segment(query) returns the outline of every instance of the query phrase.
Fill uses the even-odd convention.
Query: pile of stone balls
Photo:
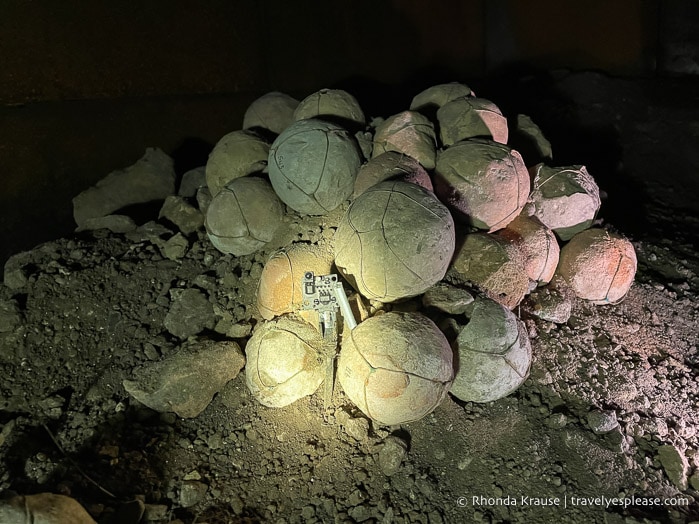
[[[282,93],[272,92],[254,101],[245,114],[243,129],[224,136],[211,153],[205,171],[211,198],[204,223],[211,241],[220,251],[238,256],[253,253],[271,240],[287,213],[322,216],[346,205],[330,245],[294,243],[270,256],[261,276],[257,299],[261,320],[247,345],[246,381],[253,395],[266,406],[281,407],[316,391],[325,378],[323,341],[313,317],[301,311],[303,274],[340,273],[359,322],[356,328],[341,327],[337,378],[347,396],[369,417],[380,424],[393,425],[417,420],[431,412],[449,392],[462,401],[489,402],[510,394],[527,378],[532,357],[527,331],[513,311],[532,291],[549,297],[533,310],[546,320],[565,322],[566,296],[573,295],[596,304],[616,303],[626,294],[634,279],[637,258],[630,241],[593,225],[600,206],[599,188],[584,166],[552,166],[549,143],[529,117],[518,115],[515,129],[508,129],[508,121],[493,102],[476,96],[467,85],[454,83],[434,86],[416,95],[407,111],[368,122],[354,96],[342,90],[319,90],[300,102]],[[508,145],[510,136],[524,137],[537,146],[530,160]]]

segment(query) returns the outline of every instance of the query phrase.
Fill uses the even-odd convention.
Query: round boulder
[[[230,181],[266,169],[270,145],[263,139],[251,131],[239,130],[227,134],[221,138],[210,154],[205,169],[206,183],[213,197]]]
[[[389,151],[373,158],[360,167],[355,182],[353,196],[355,198],[373,185],[386,180],[399,180],[416,184],[430,191],[434,190],[431,179],[423,166],[415,159],[405,154],[394,151]]]
[[[532,357],[531,345],[524,324],[508,309],[488,298],[477,298],[474,304],[468,324],[461,330],[454,344],[456,373],[450,392],[462,401],[473,402],[490,402],[508,395],[517,389],[526,379],[529,373]]]
[[[279,92],[270,92],[253,101],[244,114],[243,125],[243,129],[252,129],[257,128],[266,130],[278,135],[293,122],[293,114],[300,102],[289,95]]]
[[[417,312],[409,313],[392,312],[369,318],[358,325],[343,342],[339,358],[337,376],[346,394],[365,415],[382,424],[395,425],[418,420],[434,410],[443,399],[453,379],[452,350],[445,336],[429,318]]]
[[[562,248],[557,273],[567,282],[578,297],[599,304],[615,303],[624,297],[633,282],[637,267],[637,259],[633,245],[627,239],[602,229],[587,229],[577,234]]]
[[[313,394],[323,381],[325,374],[323,363],[323,339],[319,332],[308,323],[295,317],[284,316],[275,320],[259,324],[245,347],[247,362],[245,368],[247,385],[252,395],[262,404],[269,407],[283,407],[305,396]]]
[[[520,215],[509,223],[507,227],[497,232],[497,235],[507,240],[520,250],[524,258],[524,267],[530,280],[537,285],[542,285],[550,282],[553,277],[559,260],[560,250],[555,234],[535,217],[531,217]]]
[[[470,87],[464,84],[453,82],[452,83],[440,84],[430,87],[417,94],[413,99],[410,105],[410,110],[418,111],[431,118],[440,107],[451,101],[462,97],[475,96]]]
[[[438,154],[435,175],[435,190],[440,199],[461,215],[473,226],[492,232],[505,227],[521,212],[527,200],[530,188],[529,174],[519,153],[502,144],[493,141],[480,139],[472,139],[457,143]]]
[[[440,107],[436,114],[439,124],[441,142],[445,146],[450,146],[462,140],[477,137],[487,137],[498,143],[506,144],[508,140],[508,127],[507,120],[497,106],[491,101],[481,98],[468,96],[455,99]]]
[[[436,146],[436,138],[433,124],[428,118],[417,112],[411,111],[405,111],[388,118],[377,127],[374,136],[374,144],[372,157],[376,157],[388,151],[395,151],[403,153],[415,159],[426,169],[430,170],[435,168]]]
[[[444,277],[454,251],[455,243],[454,222],[447,208],[430,192],[416,185],[399,181],[386,181],[371,187],[352,202],[339,224],[335,237],[335,264],[342,275],[366,298],[388,302],[419,295]]]
[[[299,104],[294,112],[293,118],[295,121],[312,118],[319,118],[334,121],[338,123],[352,127],[363,127],[366,122],[365,116],[360,106],[354,96],[344,90],[334,89],[322,89],[304,98]]]
[[[530,198],[525,213],[536,216],[541,222],[554,231],[561,240],[567,241],[577,233],[589,228],[593,222],[601,204],[599,189],[593,178],[584,166],[556,167],[549,167],[543,164],[539,164],[531,168],[532,178],[532,188]]]
[[[283,202],[300,213],[311,215],[323,215],[337,207],[352,194],[355,178],[361,162],[359,149],[355,140],[344,128],[329,122],[315,119],[296,121],[279,135],[272,145],[269,152],[269,176],[273,187]]]
[[[257,293],[257,307],[262,317],[269,320],[281,314],[295,311],[301,307],[303,300],[302,280],[305,273],[310,271],[318,275],[325,275],[330,273],[332,264],[332,253],[317,245],[311,244],[294,244],[289,248],[280,250],[272,255],[265,265],[260,278]]]
[[[205,223],[206,231],[213,245],[221,252],[241,256],[250,254],[261,248],[272,239],[282,222],[284,213],[282,204],[270,185],[266,180],[255,177],[242,177],[229,182],[219,193],[214,196],[207,208]]]

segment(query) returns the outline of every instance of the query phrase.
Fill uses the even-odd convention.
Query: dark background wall
[[[403,109],[415,92],[436,82],[459,80],[469,83],[513,71],[521,72],[559,68],[600,70],[610,74],[635,77],[699,72],[699,4],[691,1],[589,0],[585,2],[558,0],[363,0],[345,1],[167,0],[96,2],[88,0],[3,0],[0,9],[0,263],[12,253],[73,231],[71,198],[113,170],[134,163],[148,147],[159,147],[175,157],[179,173],[197,164],[223,134],[240,128],[245,107],[265,91],[280,90],[301,98],[323,87],[343,87],[354,93],[368,113],[386,115]]]

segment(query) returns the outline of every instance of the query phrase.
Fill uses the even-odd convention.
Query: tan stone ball
[[[524,213],[536,216],[541,222],[554,231],[561,240],[566,241],[573,237],[577,233],[590,227],[594,220],[601,204],[599,189],[593,178],[584,166],[550,167],[543,164],[539,164],[531,168],[532,182],[532,191]]]
[[[205,168],[206,182],[212,196],[216,195],[228,182],[241,177],[264,170],[267,165],[270,145],[263,139],[251,131],[239,130],[227,134],[220,139],[210,154]]]
[[[454,344],[456,373],[450,392],[462,401],[471,402],[490,402],[504,397],[515,391],[528,377],[532,356],[531,346],[525,326],[513,313],[499,303],[487,298],[479,298],[475,301],[468,323],[459,334]]]
[[[273,321],[263,322],[257,326],[245,349],[247,361],[245,368],[247,385],[252,395],[262,404],[269,407],[283,407],[305,396],[313,394],[324,380],[325,370],[323,363],[323,338],[313,326],[302,320],[291,316],[283,316]]]
[[[372,159],[388,151],[395,151],[403,153],[415,159],[426,169],[430,170],[435,168],[436,148],[436,138],[433,124],[428,118],[415,111],[404,111],[388,118],[377,127],[374,135]]]
[[[434,191],[431,179],[424,167],[415,159],[402,153],[394,151],[389,151],[373,158],[360,167],[355,180],[353,198],[355,198],[374,185],[387,180],[400,180],[421,186],[429,191]]]
[[[389,302],[418,295],[443,278],[453,254],[455,243],[454,222],[447,208],[430,192],[416,185],[399,181],[386,181],[373,186],[359,196],[351,203],[339,224],[335,236],[335,263],[339,271],[364,297],[385,302]]]
[[[486,99],[468,96],[453,100],[440,107],[436,114],[439,124],[441,142],[445,146],[450,146],[462,140],[477,137],[484,137],[489,138],[498,143],[507,144],[508,138],[508,123],[499,108],[492,102]]]
[[[555,234],[535,217],[520,215],[496,234],[507,240],[520,250],[524,257],[524,267],[530,280],[537,285],[542,285],[551,281],[559,261],[560,249]]]
[[[633,245],[626,239],[603,229],[587,229],[577,234],[562,248],[557,273],[567,282],[578,297],[599,304],[616,303],[625,296],[634,280],[637,267],[637,259]]]
[[[296,311],[301,307],[303,300],[302,280],[305,273],[310,271],[317,275],[325,275],[330,273],[333,261],[333,253],[320,245],[299,243],[278,251],[272,255],[263,268],[257,291],[257,307],[262,317],[269,320],[284,313]]]
[[[289,95],[279,92],[270,92],[260,97],[253,101],[244,114],[243,125],[243,129],[251,129],[258,128],[266,130],[278,135],[293,122],[293,114],[300,102]]]
[[[323,89],[311,94],[301,101],[294,112],[293,118],[295,121],[312,118],[316,118],[325,119],[339,123],[347,124],[351,127],[363,127],[366,123],[366,118],[360,106],[355,97],[346,91],[338,89]]]
[[[519,153],[502,144],[493,141],[480,139],[472,139],[459,142],[438,154],[434,180],[436,193],[441,200],[467,220],[470,224],[480,229],[485,229],[492,232],[505,227],[521,212],[527,200],[530,188],[529,174]]]
[[[504,239],[495,235],[480,232],[466,235],[462,245],[456,254],[452,263],[450,274],[458,280],[474,284],[483,290],[487,296],[510,309],[514,309],[522,300],[529,290],[529,278],[525,269],[523,256],[519,249]]]
[[[380,424],[395,425],[418,420],[433,411],[444,398],[453,378],[452,350],[445,336],[429,318],[417,312],[409,313],[391,312],[370,318],[358,325],[343,341],[338,364],[337,377],[344,391],[363,413]]]
[[[272,239],[283,220],[284,212],[282,204],[269,183],[265,179],[254,177],[243,177],[231,181],[211,200],[206,212],[205,225],[208,236],[214,246],[220,251],[238,256],[248,255],[260,249]]]

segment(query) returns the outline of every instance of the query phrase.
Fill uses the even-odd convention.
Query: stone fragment
[[[384,475],[391,476],[398,472],[402,462],[407,455],[408,445],[403,439],[393,435],[389,435],[383,442],[378,453],[378,463],[380,468]]]
[[[205,329],[210,329],[214,327],[215,323],[215,318],[213,308],[204,294],[200,291],[196,289],[171,289],[170,294],[172,301],[171,306],[164,320],[164,324],[167,330],[172,334],[183,339],[195,335]]]
[[[558,324],[563,324],[569,321],[572,310],[574,294],[570,288],[560,277],[556,277],[546,286],[536,289],[530,294],[529,299],[533,307],[533,314],[544,320]]]
[[[134,231],[137,227],[136,223],[131,217],[124,215],[113,214],[101,217],[89,218],[84,221],[83,225],[77,228],[76,231],[95,231],[101,229],[106,229],[114,233],[128,233]]]
[[[181,417],[188,418],[196,417],[207,407],[215,394],[223,388],[226,383],[236,377],[245,364],[245,358],[238,344],[231,341],[216,342],[211,340],[204,340],[181,346],[178,351],[162,361],[149,363],[134,372],[134,380],[124,380],[123,385],[127,392],[137,400],[155,411],[164,412],[174,412]]]
[[[183,173],[178,192],[178,195],[185,198],[194,198],[198,189],[206,186],[206,176],[205,172],[206,168],[205,166],[201,166]]]
[[[474,300],[474,297],[466,290],[446,283],[440,282],[428,289],[424,294],[422,298],[422,304],[426,307],[433,307],[448,314],[463,314]]]
[[[162,248],[161,249],[163,256],[171,260],[178,260],[184,257],[185,254],[189,245],[187,240],[181,233],[177,233],[162,244]]]
[[[26,496],[18,495],[5,500],[0,500],[0,522],[7,524],[23,524],[27,523],[46,524],[96,524],[95,521],[79,503],[71,497],[49,493],[42,493]]]
[[[686,490],[688,486],[688,473],[689,467],[687,459],[682,452],[672,445],[660,445],[657,451],[659,460],[668,478],[676,488],[682,491]]]
[[[597,434],[602,434],[610,432],[618,426],[618,422],[616,412],[607,410],[593,410],[587,414],[587,422],[592,431]]]
[[[73,199],[73,215],[78,228],[85,228],[87,219],[103,217],[128,205],[139,204],[163,199],[175,193],[175,173],[173,160],[161,150],[156,148],[149,148],[141,159],[130,167],[112,172],[92,187],[82,192]]]
[[[180,231],[186,235],[190,234],[204,225],[204,216],[199,210],[190,204],[182,196],[171,195],[166,198],[160,211],[159,218],[165,218],[177,226]]]
[[[21,323],[21,315],[16,301],[12,300],[0,300],[0,333],[7,333],[12,331]]]
[[[21,289],[26,285],[28,280],[24,270],[24,267],[30,263],[32,256],[31,250],[26,252],[16,253],[7,260],[4,267],[3,282],[5,286],[12,290],[17,290]]]
[[[182,482],[179,493],[179,502],[181,506],[186,508],[194,506],[203,500],[208,490],[208,486],[202,482],[187,480]]]
[[[350,418],[345,422],[343,426],[347,434],[356,440],[362,442],[367,439],[369,431],[369,422],[366,418],[360,417],[353,418]]]

